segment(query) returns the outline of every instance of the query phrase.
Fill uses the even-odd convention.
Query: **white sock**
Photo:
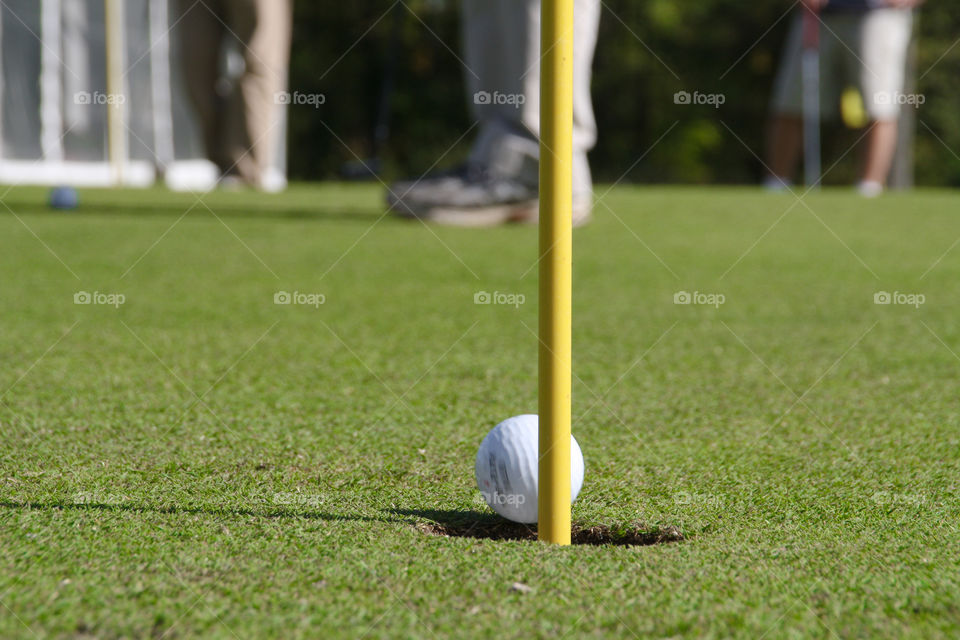
[[[874,198],[879,196],[884,192],[884,187],[881,182],[864,180],[859,182],[856,188],[860,195],[866,198]]]
[[[787,178],[772,175],[768,175],[763,182],[763,187],[765,190],[777,192],[789,190],[792,182]]]

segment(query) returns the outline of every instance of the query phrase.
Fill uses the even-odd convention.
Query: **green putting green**
[[[743,188],[599,188],[594,223],[574,233],[574,431],[586,460],[585,485],[573,509],[574,523],[612,538],[631,530],[644,545],[547,547],[511,530],[489,512],[474,484],[473,457],[484,434],[504,417],[537,410],[537,232],[529,226],[471,230],[427,226],[386,216],[380,191],[372,186],[296,185],[283,195],[81,190],[79,210],[47,210],[45,189],[16,188],[3,195],[0,226],[0,637],[346,637],[955,637],[960,631],[957,375],[960,370],[960,194],[930,190],[866,201],[845,190],[827,189],[800,199]]]

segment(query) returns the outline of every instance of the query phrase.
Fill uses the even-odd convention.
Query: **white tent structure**
[[[176,0],[4,0],[0,5],[0,184],[67,184],[77,186],[148,186],[160,180],[176,190],[205,190],[214,186],[219,175],[216,167],[204,158],[201,140],[182,78],[175,18],[172,12]],[[278,127],[277,156],[266,187],[281,190],[285,185],[285,127]],[[224,70],[242,69],[242,57],[225,55]]]

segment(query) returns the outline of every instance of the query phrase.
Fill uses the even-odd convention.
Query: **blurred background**
[[[117,49],[124,50],[122,88],[110,89],[106,69],[110,21],[103,0],[6,0],[0,7],[0,112],[0,182],[91,185],[118,183],[108,156],[124,157],[122,183],[145,186],[162,177],[172,188],[205,189],[217,182],[217,169],[203,159],[203,146],[185,94],[174,0],[123,0]],[[795,3],[730,0],[604,0],[594,71],[593,98],[601,135],[590,158],[596,180],[647,183],[759,183],[772,84]],[[310,100],[288,102],[271,167],[272,184],[358,177],[358,160],[376,159],[381,179],[420,175],[445,153],[444,164],[454,164],[466,155],[472,136],[462,136],[471,126],[460,56],[460,5],[456,0],[312,2],[294,1],[295,16],[288,91]],[[960,102],[955,83],[960,76],[960,13],[953,2],[930,0],[918,13],[907,91],[924,97],[922,106],[905,108],[894,185],[960,186]],[[826,176],[826,184],[850,184],[857,171],[857,153],[845,153],[863,132],[843,125],[826,123],[824,133],[824,167],[840,162]],[[682,91],[724,95],[722,106],[675,104],[674,95]],[[110,100],[122,94],[124,122],[115,125],[119,147],[109,151]]]
[[[789,23],[790,2],[751,3],[740,0],[605,0],[594,69],[593,97],[601,136],[589,157],[597,181],[615,181],[645,153],[650,152],[627,173],[626,181],[649,183],[757,183],[762,177],[762,164],[753,154],[763,157],[765,126],[774,76]],[[343,3],[297,2],[290,89],[325,94],[326,102],[317,109],[290,109],[289,168],[291,179],[337,178],[344,163],[372,155],[383,76],[388,70],[387,60],[397,60],[389,140],[383,151],[387,175],[419,175],[470,126],[459,56],[459,3],[454,0],[409,0],[397,16],[381,16],[390,3],[363,1]],[[914,131],[916,185],[960,186],[960,96],[954,83],[960,78],[960,13],[953,2],[931,0],[918,12],[915,64],[916,91],[927,99],[919,109],[904,109]],[[862,133],[829,123],[824,130],[824,166],[829,167]],[[722,107],[675,105],[673,97],[680,90],[725,94],[727,101]],[[827,177],[827,184],[847,184],[856,178],[856,153],[847,155]],[[469,139],[449,156],[454,159],[466,155]],[[335,130],[350,152],[326,129]]]

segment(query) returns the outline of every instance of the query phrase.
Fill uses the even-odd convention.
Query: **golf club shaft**
[[[395,90],[398,59],[400,55],[402,34],[404,20],[405,6],[401,3],[397,3],[391,10],[391,22],[389,38],[386,50],[383,75],[381,83],[377,118],[374,130],[373,143],[373,157],[379,159],[382,152],[387,143],[390,133],[390,121]]]
[[[808,187],[818,186],[821,178],[821,146],[820,127],[821,123],[820,104],[820,21],[818,9],[806,5],[802,7],[803,15],[802,25],[803,37],[802,60],[803,109],[804,172],[805,182]]]

